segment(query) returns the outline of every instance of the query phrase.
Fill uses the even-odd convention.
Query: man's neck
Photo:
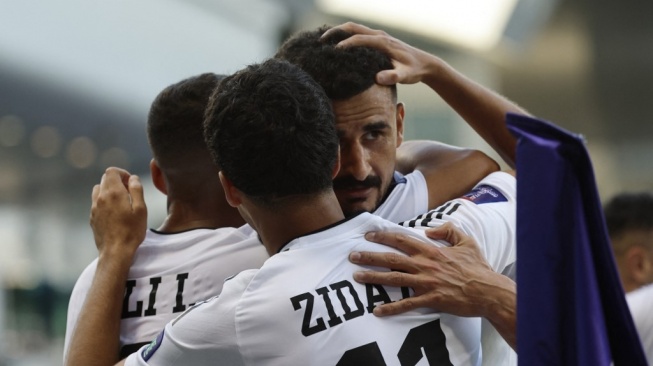
[[[176,233],[201,228],[206,228],[215,229],[225,227],[237,227],[242,226],[245,222],[232,207],[224,209],[217,205],[208,204],[204,205],[189,204],[181,201],[173,201],[168,201],[168,214],[164,221],[159,227],[157,231],[165,233]]]
[[[284,246],[289,242],[295,239],[333,224],[344,219],[345,217],[333,191],[329,191],[328,193],[317,195],[307,200],[300,201],[287,205],[279,211],[271,212],[260,212],[253,224],[269,254],[274,255]]]

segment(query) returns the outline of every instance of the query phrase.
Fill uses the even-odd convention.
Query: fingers
[[[383,267],[395,270],[408,271],[414,270],[414,268],[409,257],[395,253],[381,252],[352,252],[349,257],[350,261],[357,264],[374,266],[379,267]]]
[[[391,69],[389,70],[384,70],[377,73],[376,78],[376,82],[381,85],[389,86],[394,85],[398,83],[400,79],[400,76],[396,69]]]
[[[429,307],[429,302],[422,297],[418,296],[419,297],[412,297],[404,299],[390,303],[381,305],[374,308],[373,312],[375,316],[387,316],[394,315],[402,313],[419,308]]]
[[[131,198],[132,208],[135,213],[140,213],[144,212],[146,215],[147,211],[143,191],[143,187],[138,176],[133,175],[129,177],[128,186],[129,193]]]
[[[100,185],[95,185],[92,190],[92,202],[96,202],[98,198],[100,191]]]
[[[353,277],[357,282],[397,287],[415,287],[422,284],[419,278],[411,274],[394,271],[379,272],[375,271],[358,271],[354,273]]]
[[[356,34],[366,34],[370,35],[375,34],[385,34],[385,32],[377,30],[374,30],[368,27],[352,22],[349,22],[333,27],[326,31],[321,37],[322,38],[328,37],[332,33],[337,30],[341,30],[349,33]]]
[[[362,46],[372,47],[387,51],[390,49],[388,44],[392,41],[386,32],[379,30],[375,30],[359,24],[350,22],[328,29],[320,38],[327,38],[332,33],[338,30],[352,34],[352,36],[338,43],[337,47]]]
[[[465,241],[471,239],[459,229],[452,224],[448,222],[439,227],[433,228],[426,230],[426,236],[432,239],[437,240],[443,240],[449,243],[453,246],[460,244]]]
[[[102,191],[121,186],[125,188],[128,186],[129,179],[130,175],[126,170],[118,168],[111,167],[106,169],[106,170],[102,177],[100,185],[101,191]]]
[[[132,175],[127,171],[121,168],[114,167],[110,167],[106,170],[111,172],[111,174],[117,174],[120,178],[121,181],[125,187],[127,187],[129,183],[129,179]]]

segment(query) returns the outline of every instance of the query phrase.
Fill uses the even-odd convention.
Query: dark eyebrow
[[[390,125],[386,122],[382,121],[376,121],[378,122],[373,122],[363,126],[363,131],[366,132],[378,131],[390,129]],[[338,138],[342,138],[342,136],[346,133],[342,130],[336,128],[336,130]]]
[[[389,124],[383,121],[379,121],[377,122],[373,122],[364,126],[363,130],[367,132],[387,129],[391,128]]]

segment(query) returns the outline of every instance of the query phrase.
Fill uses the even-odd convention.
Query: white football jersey
[[[128,276],[122,311],[120,339],[121,355],[125,356],[153,340],[167,323],[196,303],[218,295],[221,291],[225,279],[247,269],[259,268],[268,257],[264,247],[256,240],[249,240],[234,228],[222,228],[218,229],[197,229],[171,234],[159,233],[153,230],[148,230],[145,240],[138,248]],[[94,276],[97,263],[97,258],[83,271],[76,283],[70,298],[64,348],[64,360],[67,353],[71,336]]]
[[[353,272],[366,268],[350,263],[347,257],[351,251],[393,251],[388,247],[366,241],[363,236],[367,231],[386,230],[402,232],[437,245],[448,245],[431,241],[425,237],[423,229],[430,225],[414,225],[422,229],[411,229],[398,226],[371,214],[363,213],[339,224],[294,240],[266,262],[260,270],[245,271],[227,282],[220,297],[196,306],[169,324],[150,345],[131,355],[127,365],[150,365],[222,363],[228,365],[390,365],[418,364],[445,365],[480,365],[483,357],[481,349],[481,319],[459,317],[435,312],[429,309],[421,309],[390,317],[379,318],[370,313],[376,305],[398,300],[410,295],[409,289],[360,284],[352,280]],[[469,197],[451,201],[459,205],[454,211],[452,206],[433,215],[435,220],[451,221],[476,238],[493,269],[500,272],[514,262],[514,240],[505,239],[514,236],[515,200],[495,196],[498,191],[487,185]]]
[[[626,294],[626,298],[636,327],[645,353],[649,364],[653,365],[653,312],[651,311],[653,308],[653,283],[652,285],[648,285]]]
[[[429,200],[427,183],[422,173],[417,170],[404,176],[395,171],[394,178],[390,193],[377,209],[373,213],[378,216],[395,223],[407,220],[427,211]]]
[[[510,174],[503,172],[496,172],[489,175],[478,183],[473,190],[459,199],[453,200],[412,220],[406,221],[400,225],[412,227],[437,227],[447,222],[451,222],[469,235],[475,237],[490,264],[495,263],[503,263],[500,267],[493,267],[496,271],[505,275],[516,281],[516,179]],[[482,335],[483,365],[487,366],[502,365],[517,365],[517,354],[496,330],[488,320],[482,319]],[[484,207],[478,211],[475,206]]]
[[[407,220],[427,211],[429,198],[428,193],[428,187],[425,179],[423,175],[420,171],[415,171],[405,176],[395,171],[388,196],[385,199],[373,213],[378,216],[395,223]],[[258,237],[257,233],[248,223],[237,229],[247,236],[254,237]]]

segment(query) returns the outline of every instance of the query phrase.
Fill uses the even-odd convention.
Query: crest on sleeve
[[[470,192],[461,197],[462,198],[470,201],[476,204],[492,203],[499,202],[507,202],[507,199],[500,191],[493,187],[488,185],[479,185]]]
[[[150,344],[143,349],[142,353],[142,357],[144,361],[148,361],[160,346],[163,340],[165,329],[158,334],[158,335]]]

